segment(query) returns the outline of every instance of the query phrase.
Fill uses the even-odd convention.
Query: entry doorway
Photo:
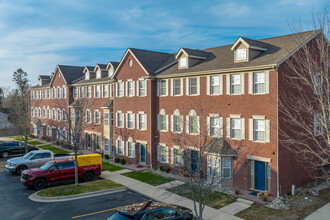
[[[145,165],[146,165],[147,151],[147,144],[138,143],[140,144],[138,144],[139,148],[139,163]]]
[[[255,189],[262,191],[264,191],[266,188],[266,167],[265,162],[259,161],[255,161]]]
[[[270,192],[271,174],[271,167],[270,162],[255,160],[249,160],[249,188],[255,190],[261,191],[265,191],[266,190]]]
[[[189,150],[188,153],[188,157],[189,161],[188,162],[190,163],[189,168],[190,168],[192,173],[197,173],[198,165],[198,157],[199,159],[198,151],[193,150]]]

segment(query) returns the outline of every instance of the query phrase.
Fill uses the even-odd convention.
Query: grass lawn
[[[54,154],[57,154],[70,153],[69,151],[63,150],[53,146],[49,145],[42,145],[37,147],[41,148],[45,150],[48,150],[53,151]]]
[[[266,207],[262,205],[256,204],[252,205],[251,207],[236,214],[236,216],[249,220],[260,220],[267,219],[265,220],[286,219],[290,220],[299,219],[303,219],[319,208],[330,202],[330,188],[321,191],[319,196],[315,197],[311,196],[307,196],[308,200],[305,199],[305,196],[290,196],[289,202],[291,205],[289,210],[277,210]],[[303,205],[301,205],[301,202],[304,202]]]
[[[135,179],[148,184],[155,186],[163,184],[172,181],[172,179],[168,178],[155,174],[154,175],[151,171],[139,172],[132,171],[127,173],[121,174],[122,175]]]
[[[219,209],[236,201],[236,198],[233,197],[227,194],[220,192],[214,191],[209,194],[209,196],[206,205],[216,209]],[[191,199],[193,199],[192,192],[190,188],[189,184],[185,183],[185,184],[179,186],[173,187],[168,190],[169,191],[181,196]],[[198,197],[195,198],[198,199]]]
[[[90,182],[82,183],[75,187],[74,184],[58,186],[45,189],[39,192],[38,193],[39,196],[51,197],[62,196],[74,195],[83,193],[92,192],[109,189],[115,188],[122,187],[122,185],[109,180],[101,180],[99,181],[94,181]]]
[[[18,141],[24,141],[22,137],[23,136],[10,136],[7,138],[12,138]],[[33,140],[30,138],[28,138],[28,140]]]
[[[112,164],[106,162],[102,162],[102,169],[104,169],[112,172],[120,170],[124,169],[123,168]]]
[[[44,144],[38,141],[32,140],[33,141],[28,141],[28,144],[35,145],[39,145]]]

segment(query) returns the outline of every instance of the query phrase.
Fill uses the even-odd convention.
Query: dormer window
[[[247,51],[245,47],[244,49],[237,49],[236,54],[236,60],[246,60],[247,55]]]
[[[101,70],[98,70],[96,73],[96,78],[101,78]]]
[[[115,70],[111,68],[110,70],[109,68],[109,77],[111,77],[113,75],[114,71]]]
[[[42,80],[39,80],[39,86],[42,86]]]
[[[182,57],[184,58],[180,58],[179,61],[179,67],[186,67],[187,65],[187,57]]]
[[[88,71],[85,75],[85,80],[89,80],[90,78],[90,73]]]

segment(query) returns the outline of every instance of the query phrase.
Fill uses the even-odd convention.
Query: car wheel
[[[88,173],[85,173],[84,177],[84,181],[87,182],[92,181],[95,177],[94,173],[90,172],[86,172]]]
[[[17,167],[16,172],[16,173],[20,175],[21,174],[23,170],[27,169],[27,167],[23,165],[21,165]]]
[[[38,178],[40,179],[35,180],[33,185],[34,189],[39,190],[45,188],[46,184],[46,180],[42,178]]]
[[[9,157],[9,153],[5,151],[6,152],[2,152],[1,156],[4,158],[8,158]]]

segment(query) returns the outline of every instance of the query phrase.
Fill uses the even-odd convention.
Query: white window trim
[[[118,80],[116,84],[116,97],[124,97],[125,95],[125,84],[122,80]],[[119,94],[119,86],[117,85],[121,84],[122,86],[122,95]]]
[[[162,97],[164,97],[168,96],[168,79],[160,79],[158,80],[157,81],[157,96]],[[166,89],[166,93],[164,95],[160,95],[160,89],[161,89],[160,85],[160,81],[163,81],[161,80],[165,80]]]
[[[101,124],[101,114],[99,110],[95,110],[94,113],[94,122],[95,124]],[[97,123],[96,118],[96,113],[98,113],[99,117],[99,122]]]
[[[135,114],[131,111],[127,111],[126,116],[126,128],[128,129],[135,129]],[[133,122],[132,120],[133,126],[130,128],[129,128],[128,124],[129,126],[129,115],[132,115],[132,118]]]
[[[226,137],[233,140],[245,140],[245,119],[243,118],[241,118],[241,114],[230,114],[228,118],[226,120]],[[232,138],[231,135],[231,119],[241,119],[241,138]]]
[[[175,79],[171,79],[171,96],[183,96],[183,78],[177,78]],[[176,80],[180,80],[180,94],[174,94],[175,89],[174,82]]]
[[[147,114],[144,113],[146,112],[138,112],[136,120],[137,122],[137,129],[138,129],[142,131],[148,130],[147,129]],[[143,115],[145,123],[145,128],[140,128],[140,122],[139,118],[140,120],[139,116],[142,115]]]
[[[158,115],[157,116],[157,127],[159,132],[168,132],[169,123],[168,116],[165,111],[164,109],[161,109]],[[166,125],[166,129],[161,130],[161,122],[160,117],[163,116],[165,117]]]
[[[116,127],[119,128],[124,128],[125,126],[125,122],[124,115],[122,111],[120,110],[119,109],[116,113],[116,122],[115,120],[116,124]],[[123,115],[123,122],[122,126],[119,127],[119,122],[118,124],[119,120],[119,114],[123,114],[122,117]]]
[[[143,78],[139,78],[137,82],[136,89],[137,87],[137,89],[136,93],[137,91],[137,96],[142,97],[146,97],[147,95],[147,80],[146,80]],[[144,95],[140,95],[140,89],[139,84],[142,80],[143,81],[145,86],[144,85],[145,89],[144,87],[145,93]]]
[[[185,78],[186,82],[186,95],[189,96],[199,96],[200,94],[200,77],[198,76],[196,77],[191,77]],[[196,78],[197,80],[197,94],[190,94],[191,90],[190,92],[190,79],[193,79],[191,78]]]
[[[169,148],[166,144],[160,143],[157,146],[157,161],[160,163],[164,164],[168,164],[169,162]],[[162,161],[161,158],[161,148],[165,148],[166,150],[166,161]]]
[[[134,97],[135,95],[135,81],[132,80],[134,79],[128,79],[126,83],[125,82],[126,86],[126,97]],[[132,93],[130,96],[129,92],[129,88],[128,84],[131,84],[132,88]]]

